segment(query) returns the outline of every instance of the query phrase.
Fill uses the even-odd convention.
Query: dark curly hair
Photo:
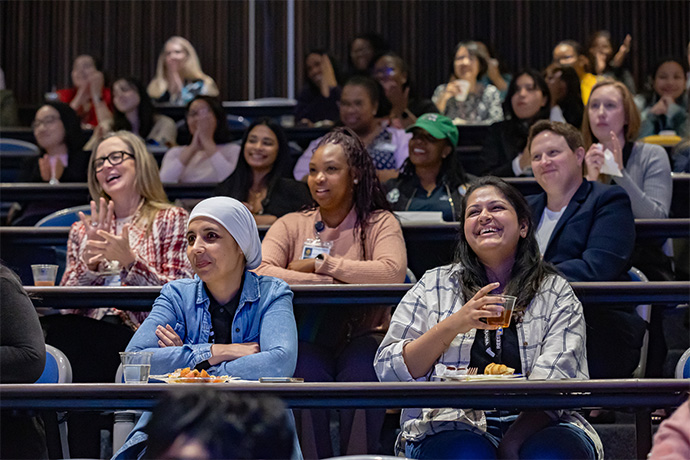
[[[293,451],[293,435],[289,427],[288,414],[283,403],[275,397],[262,395],[256,396],[235,394],[230,392],[223,392],[208,388],[182,389],[165,394],[153,412],[147,431],[149,436],[147,451],[144,458],[151,459],[161,458],[180,436],[198,442],[207,452],[210,458],[237,459],[246,459],[259,458],[268,459],[289,458]]]
[[[518,190],[501,179],[493,176],[487,176],[479,178],[472,182],[462,201],[460,216],[460,224],[459,241],[456,249],[454,262],[462,266],[459,277],[463,296],[466,301],[470,299],[483,287],[489,283],[485,268],[469,244],[464,231],[465,217],[469,199],[475,191],[484,187],[493,187],[508,201],[515,211],[519,223],[527,223],[527,236],[519,239],[510,278],[508,285],[503,287],[503,293],[517,297],[516,308],[526,308],[539,290],[542,283],[547,276],[559,273],[554,267],[542,259],[535,234],[536,230],[533,224],[531,209],[523,196]]]
[[[326,134],[318,144],[317,149],[327,144],[339,145],[345,154],[352,177],[356,181],[353,188],[353,200],[356,216],[354,231],[356,235],[359,228],[360,242],[363,260],[367,259],[365,242],[366,238],[366,230],[373,216],[381,211],[391,211],[390,205],[386,199],[385,192],[377,177],[375,168],[369,154],[360,138],[351,130],[351,129],[344,127],[339,127]]]

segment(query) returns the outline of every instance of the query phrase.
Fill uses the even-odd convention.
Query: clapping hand
[[[656,104],[654,104],[650,110],[653,114],[658,115],[663,115],[667,113],[670,105],[674,103],[672,96],[662,96]]]
[[[87,249],[97,254],[90,263],[95,263],[103,260],[112,261],[118,261],[121,266],[128,266],[137,259],[129,244],[129,235],[130,223],[123,226],[121,237],[104,230],[98,230],[97,233],[103,240],[92,240],[87,242]]]

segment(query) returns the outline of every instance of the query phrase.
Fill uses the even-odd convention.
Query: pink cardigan
[[[359,232],[355,235],[353,231],[356,217],[354,207],[337,228],[326,227],[320,234],[321,240],[334,242],[329,255],[326,255],[323,261],[316,261],[316,273],[305,273],[287,269],[288,263],[301,257],[304,241],[315,236],[314,224],[321,219],[319,210],[290,213],[280,218],[272,224],[262,242],[263,262],[256,270],[257,274],[278,277],[291,284],[328,284],[332,283],[371,284],[403,283],[405,277],[407,262],[406,249],[400,225],[392,213],[384,211],[374,213],[370,218],[365,241],[367,260],[362,260]]]

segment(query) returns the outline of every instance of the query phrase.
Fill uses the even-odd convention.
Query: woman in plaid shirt
[[[186,248],[185,232],[188,212],[169,203],[159,178],[155,159],[147,151],[142,139],[128,131],[118,131],[102,140],[94,149],[89,162],[88,183],[92,200],[90,217],[80,213],[80,220],[73,225],[70,231],[67,248],[67,266],[60,285],[69,286],[92,286],[115,285],[148,286],[162,285],[172,280],[192,277],[192,269],[185,254]],[[112,309],[72,311],[96,319],[105,319],[137,329],[149,312],[128,312]]]
[[[529,207],[518,191],[495,176],[477,179],[464,197],[460,216],[462,227],[454,264],[430,270],[407,294],[396,309],[389,329],[378,351],[374,364],[380,381],[426,381],[449,366],[461,368],[478,367],[481,373],[490,362],[504,364],[531,379],[588,378],[585,342],[585,324],[581,305],[567,282],[547,263],[542,261],[534,234]],[[403,409],[401,419],[402,429],[395,449],[412,458],[536,458],[602,458],[603,449],[597,434],[581,416],[567,411],[532,411],[520,413],[508,430],[495,436],[487,431],[487,419],[484,412],[470,409],[415,409]],[[501,315],[501,299],[491,294],[505,294],[517,296],[516,307],[510,327],[500,330],[485,323],[486,318]]]

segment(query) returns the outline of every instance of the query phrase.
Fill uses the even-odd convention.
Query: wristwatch
[[[316,260],[323,261],[324,259],[324,255],[325,254],[322,253],[318,254],[315,258]]]

